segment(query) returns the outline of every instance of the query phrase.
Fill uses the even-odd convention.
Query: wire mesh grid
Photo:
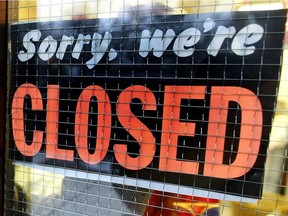
[[[46,1],[9,1],[8,14],[10,26],[9,34],[8,133],[5,185],[5,215],[287,215],[288,200],[287,195],[287,95],[285,88],[287,80],[285,37],[286,1],[269,1],[217,0],[197,1],[171,0],[105,1],[76,0]]]

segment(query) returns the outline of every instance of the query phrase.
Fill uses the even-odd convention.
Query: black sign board
[[[11,114],[10,158],[38,165],[50,166],[146,182],[157,183],[161,191],[167,185],[245,197],[259,198],[261,194],[266,150],[268,144],[280,76],[282,50],[286,16],[286,10],[273,11],[217,13],[187,15],[139,16],[135,13],[123,13],[118,18],[103,19],[58,21],[16,24],[11,26],[12,58],[9,110]]]

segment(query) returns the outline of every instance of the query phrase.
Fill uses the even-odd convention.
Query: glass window
[[[189,215],[287,215],[288,192],[287,183],[288,104],[286,86],[287,80],[287,36],[285,28],[287,1],[277,0],[224,0],[205,0],[199,1],[171,0],[30,0],[28,1],[8,1],[8,74],[6,163],[4,210],[7,215]]]

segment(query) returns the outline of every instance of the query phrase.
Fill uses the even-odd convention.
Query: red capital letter
[[[43,137],[43,132],[41,131],[34,130],[32,144],[28,145],[25,140],[24,125],[23,107],[24,103],[24,99],[27,94],[31,97],[32,110],[43,110],[42,96],[38,88],[35,85],[27,83],[29,84],[22,84],[16,91],[13,98],[12,105],[12,121],[13,135],[15,140],[15,144],[18,149],[23,155],[28,156],[35,156],[40,150],[42,145]]]
[[[46,130],[46,157],[48,158],[52,158],[56,159],[63,160],[73,161],[73,154],[74,154],[72,150],[59,149],[58,146],[58,127],[59,105],[59,86],[57,85],[48,85],[47,99]]]
[[[172,172],[192,174],[198,174],[198,162],[181,161],[176,159],[177,154],[178,136],[195,136],[195,123],[179,122],[180,115],[180,111],[181,99],[205,99],[205,86],[166,86],[165,89],[162,128],[161,144],[160,155],[159,170]]]
[[[106,155],[109,147],[110,138],[111,130],[111,107],[109,98],[107,94],[104,89],[99,86],[93,85],[94,86],[89,86],[83,90],[78,100],[76,111],[75,120],[75,140],[76,148],[81,159],[85,162],[89,164],[96,164],[102,161]],[[89,109],[90,101],[93,96],[97,97],[98,107],[97,130],[96,144],[96,148],[94,154],[90,154],[88,150],[88,131]]]
[[[262,109],[260,101],[254,93],[247,89],[239,87],[225,87],[212,87],[211,96],[209,119],[207,143],[206,150],[204,171],[204,175],[219,178],[236,178],[242,176],[252,168],[257,158],[261,142],[262,124]],[[223,164],[224,148],[226,129],[229,101],[235,101],[241,106],[241,125],[239,142],[238,153],[234,162],[229,165]]]
[[[155,143],[155,139],[153,135],[149,129],[133,114],[130,108],[130,103],[133,98],[139,98],[143,103],[142,110],[156,110],[156,100],[152,92],[147,88],[143,86],[136,85],[126,88],[119,96],[117,106],[118,117],[120,122],[123,126],[139,143],[140,147],[139,156],[134,158],[130,157],[127,153],[127,145],[118,144],[114,144],[115,157],[119,164],[120,164],[127,169],[134,170],[139,170],[144,168],[149,165],[152,161],[154,156],[156,147]]]

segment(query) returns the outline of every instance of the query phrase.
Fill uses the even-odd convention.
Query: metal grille
[[[287,80],[285,39],[286,1],[184,1],[180,0],[148,1],[83,1],[39,1],[9,1],[8,15],[10,24],[9,37],[8,101],[5,191],[5,215],[270,215],[287,215],[288,200],[287,195],[287,95],[285,89]]]

